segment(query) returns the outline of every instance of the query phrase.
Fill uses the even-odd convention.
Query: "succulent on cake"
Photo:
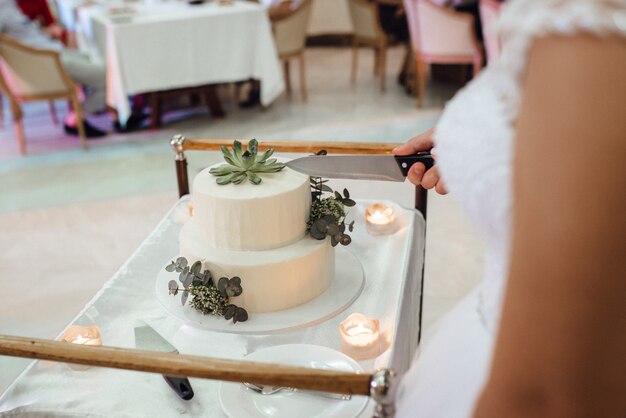
[[[170,295],[176,295],[181,291],[181,304],[186,305],[190,293],[192,297],[189,305],[199,312],[205,315],[209,314],[223,317],[228,320],[232,319],[234,323],[243,322],[248,319],[248,314],[245,309],[230,303],[229,298],[241,295],[243,291],[240,278],[235,276],[231,278],[224,277],[220,278],[216,287],[209,269],[202,269],[202,261],[197,261],[190,266],[187,259],[183,257],[179,257],[164,268],[169,272],[178,272],[182,289],[174,279],[167,282]]]
[[[349,191],[345,188],[342,194],[333,190],[326,184],[327,180],[324,180],[318,177],[311,177],[312,203],[308,222],[307,223],[307,229],[312,237],[319,240],[325,239],[327,236],[331,236],[331,244],[333,247],[340,243],[345,246],[351,244],[351,237],[346,233],[346,229],[352,233],[354,226],[354,220],[346,225],[346,212],[345,207],[353,207],[356,203],[350,197]],[[322,197],[324,193],[331,193],[330,197]]]
[[[232,153],[225,145],[220,148],[227,163],[210,169],[210,173],[218,178],[216,180],[219,185],[225,185],[230,183],[239,184],[247,180],[256,185],[260,184],[262,180],[259,174],[278,172],[286,166],[274,158],[270,158],[274,152],[273,148],[261,153],[258,152],[258,142],[255,138],[248,142],[245,152],[241,143],[235,139],[232,149]]]

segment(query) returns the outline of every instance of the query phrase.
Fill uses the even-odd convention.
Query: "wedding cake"
[[[215,279],[236,276],[241,278],[242,295],[230,298],[232,302],[248,311],[257,313],[279,311],[303,304],[317,297],[328,288],[334,275],[334,250],[329,239],[314,239],[306,232],[311,208],[311,191],[309,177],[288,168],[275,172],[263,172],[258,184],[253,183],[254,177],[236,184],[232,182],[219,184],[210,167],[198,173],[193,182],[192,193],[193,217],[184,225],[180,234],[180,254],[192,263],[199,260]]]

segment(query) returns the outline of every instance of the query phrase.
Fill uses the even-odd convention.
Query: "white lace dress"
[[[484,279],[480,287],[461,301],[443,321],[438,332],[416,357],[412,366],[402,380],[397,399],[398,417],[458,418],[471,416],[477,399],[487,378],[507,274],[512,202],[512,154],[516,120],[528,52],[535,38],[553,34],[570,35],[580,32],[590,32],[598,35],[615,34],[626,37],[626,0],[509,0],[502,13],[499,24],[503,43],[502,55],[465,88],[448,104],[436,129],[436,142],[439,166],[447,185],[475,224],[482,230],[487,244]]]

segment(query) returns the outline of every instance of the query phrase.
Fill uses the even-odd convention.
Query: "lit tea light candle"
[[[63,341],[74,344],[90,346],[101,346],[102,344],[100,330],[98,326],[86,326],[72,325],[63,333],[62,340]],[[91,367],[89,366],[74,364],[67,364],[72,368],[76,370],[86,370]]]
[[[380,326],[378,320],[369,318],[362,314],[358,313],[353,313],[340,323],[340,346],[342,352],[357,360],[369,359],[378,356],[380,352]]]
[[[381,203],[376,203],[368,206],[365,213],[366,223],[366,230],[371,235],[386,235],[394,233],[396,229],[395,216],[395,211],[393,207],[387,206]]]

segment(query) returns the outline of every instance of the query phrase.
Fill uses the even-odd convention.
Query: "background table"
[[[183,2],[170,2],[149,4],[131,3],[135,13],[127,14],[111,14],[108,4],[78,9],[78,38],[81,49],[93,56],[100,55],[107,64],[107,104],[117,109],[120,121],[125,124],[131,112],[128,96],[135,94],[246,80],[253,78],[261,81],[261,103],[268,106],[284,89],[284,81],[274,42],[270,24],[265,8],[258,4],[237,0],[233,5],[223,5],[213,2],[193,6]]]
[[[178,232],[188,216],[187,199],[182,198],[140,247],[76,318],[73,323],[96,323],[101,327],[104,345],[134,347],[133,327],[136,320],[145,320],[183,353],[237,359],[262,348],[289,343],[308,343],[339,349],[338,325],[349,313],[358,312],[381,319],[381,329],[390,336],[390,348],[376,359],[360,362],[364,369],[371,371],[379,367],[392,367],[400,372],[407,369],[417,345],[419,298],[425,221],[415,211],[398,208],[403,228],[393,235],[380,237],[369,236],[365,231],[364,208],[373,201],[361,201],[349,211],[356,221],[352,244],[348,248],[362,263],[366,278],[365,287],[360,297],[344,312],[320,325],[282,334],[249,336],[211,332],[197,329],[182,323],[165,313],[156,300],[154,285],[157,274],[178,252]],[[8,411],[20,416],[39,413],[48,416],[148,417],[195,416],[221,416],[218,398],[218,381],[191,379],[197,396],[190,402],[179,400],[158,375],[110,369],[94,368],[82,372],[73,370],[68,365],[48,362],[34,362],[0,398],[0,411]],[[371,402],[363,416],[371,414]]]

